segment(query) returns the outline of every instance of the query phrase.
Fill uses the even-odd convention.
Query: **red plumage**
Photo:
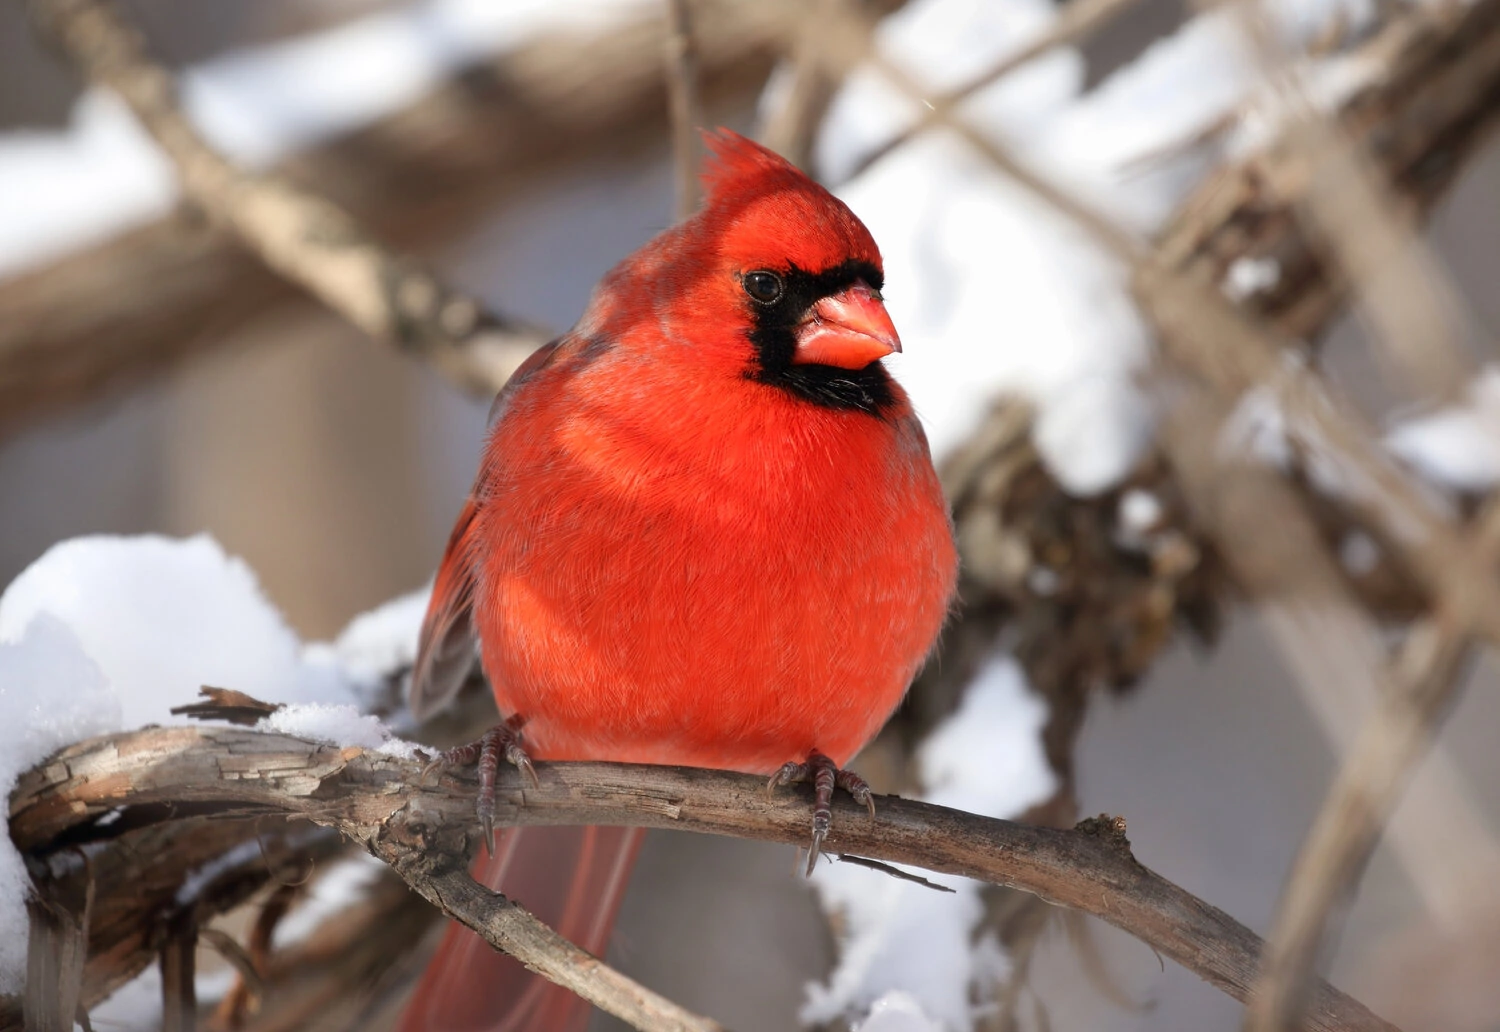
[[[653,240],[605,276],[575,329],[528,361],[498,398],[480,471],[437,576],[413,680],[412,706],[420,715],[441,704],[457,688],[472,661],[474,636],[502,715],[524,720],[524,745],[532,757],[682,764],[767,773],[820,751],[841,766],[874,736],[900,700],[934,643],[949,606],[957,569],[949,518],[922,430],[904,393],[871,358],[899,347],[880,301],[880,255],[867,230],[842,203],[776,155],[732,133],[711,136],[704,211]]]

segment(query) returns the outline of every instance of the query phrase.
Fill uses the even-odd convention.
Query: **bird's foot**
[[[870,788],[863,778],[851,771],[841,769],[827,756],[815,751],[810,753],[805,763],[789,762],[772,775],[768,783],[768,795],[783,786],[811,781],[814,787],[813,833],[806,872],[810,877],[819,856],[822,844],[830,829],[832,817],[831,805],[835,788],[843,789],[858,803],[864,805],[873,818],[875,808]]]
[[[476,811],[483,832],[487,853],[494,854],[494,818],[497,776],[501,757],[518,769],[534,788],[541,787],[531,760],[521,744],[521,720],[513,717],[503,723],[496,725],[473,742],[446,750],[424,768],[422,779],[438,767],[458,767],[475,766],[479,782]]]

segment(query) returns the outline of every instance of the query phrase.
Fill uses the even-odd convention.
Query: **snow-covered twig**
[[[394,867],[413,887],[501,948],[537,951],[521,958],[558,980],[575,962],[597,970],[597,960],[565,954],[513,906],[467,883],[466,858],[477,845],[472,781],[434,778],[423,785],[418,761],[237,728],[170,727],[109,736],[69,747],[23,777],[12,799],[12,833],[21,847],[41,856],[64,834],[69,842],[85,841],[94,818],[113,809],[188,802],[199,817],[220,808],[237,813],[282,813],[336,828]],[[1094,914],[1142,940],[1234,997],[1244,1000],[1258,963],[1261,941],[1241,924],[1147,869],[1133,857],[1120,822],[1094,820],[1071,831],[1031,827],[892,797],[879,799],[874,820],[846,799],[838,803],[829,849],[1024,889],[1055,903]],[[505,776],[497,802],[497,822],[512,824],[608,824],[691,830],[801,845],[807,836],[807,801],[790,792],[767,798],[761,778],[716,771],[590,763],[538,764],[539,789]],[[1358,1003],[1322,982],[1316,987],[1309,1027],[1319,1030],[1392,1030]],[[596,1004],[647,1028],[639,997],[617,998],[590,975],[587,996]],[[521,930],[511,939],[500,924]]]
[[[286,178],[239,169],[205,139],[182,111],[171,74],[148,54],[144,40],[110,0],[30,0],[30,12],[40,31],[69,57],[90,82],[117,92],[174,164],[186,195],[218,222],[227,226],[270,267],[310,292],[369,335],[420,353],[459,381],[490,392],[497,391],[525,357],[547,338],[543,331],[489,311],[479,300],[451,289],[409,257],[390,250],[341,207]]]

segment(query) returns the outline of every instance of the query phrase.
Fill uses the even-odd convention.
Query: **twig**
[[[514,196],[524,179],[638,147],[666,130],[662,75],[663,18],[647,9],[589,36],[569,29],[552,32],[464,69],[399,112],[288,159],[303,181],[319,183],[385,241],[423,252],[452,240]],[[33,271],[0,281],[0,435],[161,372],[230,340],[244,324],[307,301],[302,293],[241,249],[230,233],[204,228],[191,219],[170,216]],[[774,59],[775,35],[760,5],[697,0],[694,26],[703,101],[752,101]],[[493,395],[495,385],[485,384],[476,391]]]
[[[848,854],[841,854],[836,857],[836,861],[881,872],[899,880],[914,883],[942,893],[956,893],[952,887],[943,885],[888,864],[867,858]]]
[[[1269,939],[1262,975],[1248,1013],[1247,1028],[1263,1032],[1295,1027],[1323,944],[1329,940],[1332,915],[1340,902],[1354,889],[1413,767],[1426,751],[1459,686],[1470,649],[1461,624],[1442,612],[1432,621],[1411,630],[1392,671],[1393,687],[1375,713],[1367,720],[1346,755],[1288,876]],[[1480,556],[1491,570],[1500,552],[1500,502],[1491,502],[1477,522]]]
[[[170,801],[208,814],[217,806],[233,812],[293,815],[336,828],[389,862],[420,891],[440,898],[454,911],[475,903],[461,918],[478,930],[490,930],[492,899],[466,890],[452,896],[455,881],[430,876],[461,865],[479,841],[472,810],[473,782],[448,779],[420,784],[420,763],[235,728],[171,727],[115,735],[70,747],[23,776],[12,798],[12,834],[22,849],[43,854],[60,835],[86,840],[90,820],[117,807],[146,807]],[[1096,915],[1135,936],[1236,998],[1245,1000],[1262,944],[1246,927],[1138,864],[1122,836],[1093,826],[1070,831],[1025,826],[891,797],[880,799],[875,820],[847,800],[838,801],[828,849],[1024,889],[1052,902]],[[539,764],[540,788],[525,787],[507,775],[499,789],[496,817],[501,824],[603,824],[681,829],[799,844],[806,839],[807,801],[790,792],[767,799],[761,778],[724,772],[595,763]],[[1393,1028],[1347,996],[1320,982],[1309,1025],[1317,1030]]]
[[[667,79],[673,138],[673,149],[677,196],[677,216],[679,220],[689,217],[696,211],[699,197],[697,131],[702,125],[702,112],[698,101],[697,80],[697,59],[693,36],[691,0],[666,0],[670,23],[670,32],[665,45]]]
[[[1140,0],[1073,0],[1058,9],[1056,20],[1047,32],[959,86],[935,97],[924,107],[922,116],[914,125],[897,133],[856,160],[844,178],[851,180],[896,149],[923,133],[940,124],[964,102],[1026,64],[1055,49],[1084,41],[1136,5]]]
[[[450,861],[432,870],[426,857],[419,852],[385,841],[372,844],[373,854],[388,863],[420,894],[446,915],[464,924],[496,948],[522,961],[529,968],[644,1032],[722,1032],[716,1022],[694,1015],[607,966],[566,939],[507,898],[478,885],[461,864]]]
[[[811,0],[794,26],[795,35],[787,45],[786,69],[780,73],[788,79],[779,89],[768,91],[768,100],[780,99],[767,113],[759,134],[760,142],[816,176],[813,160],[817,132],[842,80],[816,52],[823,46],[828,24],[827,12],[832,0]]]
[[[160,950],[160,963],[162,996],[162,1032],[195,1032],[197,1009],[195,971],[197,927],[190,914],[184,914],[169,930]]]
[[[29,0],[29,9],[39,30],[68,56],[89,81],[117,92],[175,165],[185,194],[213,218],[227,226],[271,268],[310,292],[366,333],[423,355],[454,378],[476,388],[494,390],[547,336],[539,329],[488,311],[480,301],[451,289],[414,260],[389,250],[344,209],[279,175],[251,173],[238,168],[203,139],[181,109],[170,73],[148,55],[144,40],[109,0]]]
[[[1346,757],[1300,850],[1282,895],[1270,934],[1260,982],[1250,1001],[1246,1027],[1264,1032],[1295,1028],[1308,979],[1315,976],[1332,913],[1354,890],[1411,769],[1424,752],[1459,683],[1466,652],[1463,637],[1450,626],[1421,625],[1411,631],[1395,667],[1393,692],[1365,725]]]

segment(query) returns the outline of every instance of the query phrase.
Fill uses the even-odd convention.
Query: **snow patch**
[[[866,1018],[853,1027],[853,1032],[943,1032],[942,1026],[928,1016],[917,999],[907,992],[892,991],[884,994],[873,1003]]]
[[[46,612],[35,615],[20,633],[0,639],[0,799],[8,799],[18,775],[66,744],[114,729],[120,722],[121,706],[99,669],[83,649],[76,635],[63,621]],[[20,855],[8,835],[0,836],[0,994],[17,994],[24,985],[29,924],[24,904],[31,883]]]
[[[353,747],[405,759],[416,758],[418,745],[393,736],[392,732],[375,716],[361,713],[355,706],[349,704],[331,705],[315,703],[288,705],[261,719],[256,726],[256,730],[271,731],[339,746]]]
[[[425,616],[431,592],[430,586],[399,597],[357,617],[349,623],[333,645],[334,656],[343,670],[361,679],[379,681],[389,678],[414,664],[421,625]]]
[[[285,706],[262,725],[281,732],[404,758],[413,757],[416,746],[395,737],[377,718],[360,713],[358,704],[381,676],[410,661],[426,593],[401,598],[353,622],[337,643],[305,647],[262,591],[251,569],[205,534],[185,540],[149,535],[137,537],[93,536],[64,541],[49,549],[0,593],[0,787],[7,795],[19,774],[64,745],[99,734],[150,724],[185,723],[168,710],[194,700],[203,684],[232,688]],[[30,880],[7,834],[0,837],[0,992],[17,992],[23,984],[28,926],[23,902]],[[243,855],[234,850],[199,870],[181,889],[185,901]]]
[[[889,1029],[970,1028],[971,1021],[970,988],[979,976],[992,974],[1005,963],[997,950],[976,950],[973,938],[983,912],[979,884],[965,879],[940,879],[957,891],[943,893],[858,866],[836,863],[821,865],[812,877],[824,909],[842,916],[845,935],[838,964],[826,984],[811,984],[800,1016],[803,1023],[816,1024],[873,1012],[877,1000],[890,1000],[891,1023],[914,1016],[899,1013],[902,997],[921,1002],[918,1011],[930,1024],[891,1024]],[[918,760],[927,801],[991,816],[1011,816],[1048,797],[1055,789],[1055,779],[1045,759],[1039,737],[1047,707],[1030,690],[1018,665],[1007,656],[997,656],[982,669],[957,710],[938,726],[919,749]],[[888,1026],[866,1024],[879,1032]]]
[[[1488,366],[1470,385],[1463,403],[1426,415],[1403,420],[1386,435],[1385,442],[1392,453],[1432,483],[1454,491],[1478,493],[1489,491],[1500,483],[1500,366]]]
[[[122,706],[121,727],[190,722],[169,713],[171,707],[193,702],[201,685],[230,687],[268,702],[351,702],[347,686],[335,670],[303,664],[299,639],[264,595],[253,572],[242,560],[230,556],[207,534],[183,540],[149,535],[136,537],[98,536],[75,538],[53,546],[13,581],[0,598],[0,641],[13,640],[38,612],[49,612],[69,626],[85,652],[98,665]]]

